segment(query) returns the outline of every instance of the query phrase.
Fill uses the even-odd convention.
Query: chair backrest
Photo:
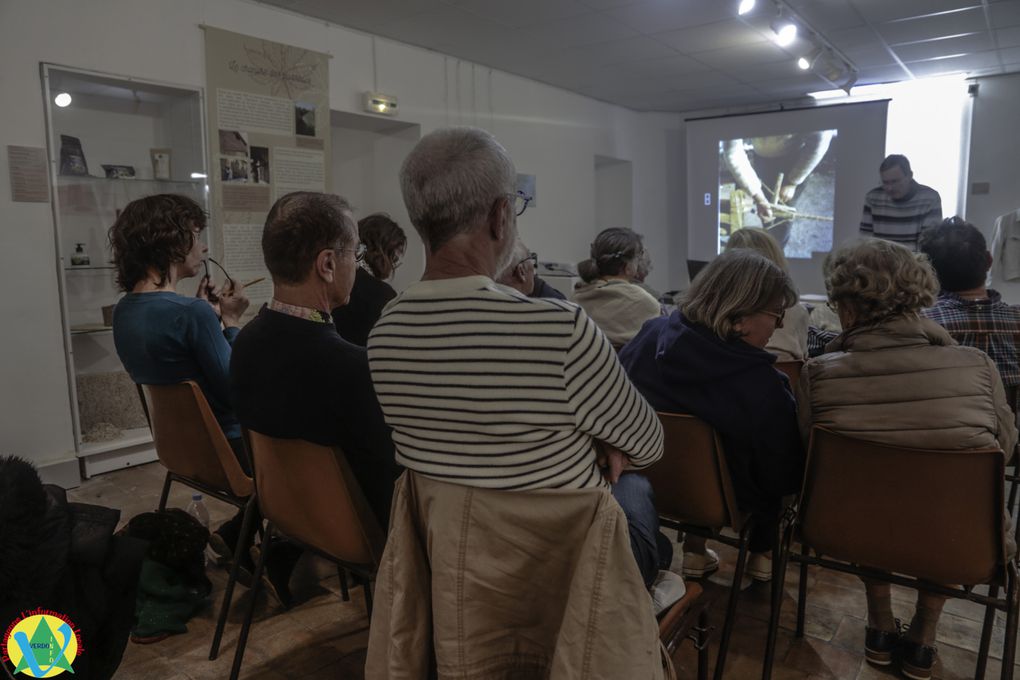
[[[344,454],[338,449],[296,439],[280,439],[249,430],[247,434],[253,454],[259,506],[264,517],[273,523],[285,534],[349,564],[377,566],[381,558],[385,537],[346,461]]]
[[[678,521],[714,529],[730,526],[739,529],[743,522],[743,516],[738,510],[721,443],[717,434],[706,422],[694,416],[685,414],[658,413],[664,429],[664,454],[661,460],[644,472],[651,482],[655,496],[655,505],[660,515]]]
[[[252,479],[243,471],[199,386],[193,380],[166,385],[139,385],[159,459],[170,472],[240,498],[249,496],[255,488]]]
[[[805,362],[793,360],[795,361],[778,361],[774,363],[774,367],[778,370],[787,375],[792,389],[796,390],[799,382],[801,371]]]
[[[944,584],[974,585],[1001,579],[1006,561],[1003,490],[1004,456],[998,449],[976,450],[926,450],[889,446],[847,437],[816,426],[812,434],[799,515],[802,542],[823,555],[865,566],[909,575]]]

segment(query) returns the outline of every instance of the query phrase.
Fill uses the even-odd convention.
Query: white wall
[[[0,3],[0,86],[4,94],[0,106],[0,149],[9,144],[45,147],[46,138],[38,63],[46,62],[188,86],[204,87],[203,24],[330,53],[331,109],[358,113],[361,93],[372,88],[399,96],[402,120],[420,125],[422,134],[447,124],[474,124],[491,130],[509,150],[520,172],[536,174],[540,204],[520,218],[520,229],[528,245],[550,260],[575,261],[583,257],[595,232],[594,155],[601,155],[633,161],[633,226],[642,232],[657,261],[649,282],[658,289],[668,289],[667,275],[681,271],[686,239],[683,225],[680,118],[670,114],[639,114],[530,81],[455,60],[436,53],[380,39],[376,41],[377,83],[373,83],[371,36],[240,0],[28,0]],[[49,205],[11,202],[7,164],[0,162],[0,286],[6,291],[0,300],[0,317],[6,321],[0,349],[0,453],[18,453],[43,466],[72,458],[73,444],[54,258],[52,215]]]
[[[619,227],[632,228],[631,221],[633,214],[633,171],[631,162],[597,156],[595,160],[595,230],[600,231],[608,228]]]
[[[988,194],[967,194],[966,218],[981,229],[990,245],[995,218],[1020,207],[1020,137],[1017,133],[1017,112],[1020,108],[1020,73],[977,79],[979,87],[973,103],[968,181],[968,187],[974,183],[989,183]],[[993,285],[1010,304],[1020,304],[1020,282],[1008,283],[993,279]]]

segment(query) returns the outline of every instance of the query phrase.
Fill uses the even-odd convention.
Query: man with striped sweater
[[[905,156],[894,154],[885,158],[880,166],[881,186],[873,189],[866,195],[860,227],[861,237],[873,237],[896,242],[916,251],[919,237],[922,231],[939,224],[942,220],[941,198],[937,191],[914,181],[909,161]]]
[[[387,423],[392,428],[397,460],[412,472],[445,482],[490,489],[521,490],[595,488],[613,482],[613,492],[628,517],[632,548],[647,586],[669,564],[673,546],[660,534],[649,483],[642,475],[620,474],[622,467],[642,468],[661,458],[664,438],[656,414],[629,382],[609,342],[579,307],[561,300],[530,298],[492,280],[510,264],[517,236],[516,216],[524,210],[515,188],[516,170],[505,149],[487,131],[466,127],[441,129],[423,137],[405,161],[399,178],[409,216],[426,247],[426,267],[422,280],[410,286],[387,306],[367,341],[371,374]],[[607,452],[608,473],[599,468],[600,449]]]

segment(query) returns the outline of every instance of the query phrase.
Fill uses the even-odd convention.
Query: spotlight
[[[752,11],[756,4],[756,0],[740,0],[738,8],[738,15],[744,15]]]
[[[797,64],[798,68],[802,70],[806,70],[810,69],[811,65],[807,58],[803,57],[798,57]]]
[[[57,106],[62,108],[70,105],[72,101],[72,98],[70,94],[66,92],[61,92],[54,97],[54,102]]]
[[[775,36],[774,41],[781,47],[786,47],[792,44],[796,39],[798,30],[796,24],[789,22],[779,22],[772,25]]]

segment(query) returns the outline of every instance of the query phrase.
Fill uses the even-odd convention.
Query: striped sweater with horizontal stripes
[[[873,189],[866,195],[860,227],[861,237],[874,237],[899,243],[916,252],[919,235],[923,230],[938,225],[942,220],[941,198],[937,191],[930,187],[913,182],[911,190],[903,199],[892,199],[881,186]]]
[[[562,300],[530,298],[481,276],[416,282],[389,304],[369,336],[368,353],[372,379],[387,422],[392,429],[398,463],[417,472],[442,481],[495,489],[587,488],[606,485],[596,463],[595,439],[622,449],[635,469],[647,466],[662,456],[663,438],[657,415],[628,380],[609,341],[578,306]]]

